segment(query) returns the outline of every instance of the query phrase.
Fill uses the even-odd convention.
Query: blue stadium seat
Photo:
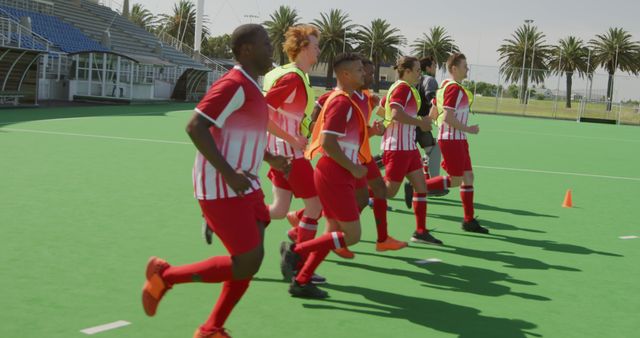
[[[27,11],[10,7],[0,6],[0,10],[2,10],[8,14],[15,20],[19,22],[21,17],[30,17],[32,24],[32,30],[36,33],[44,37],[63,51],[69,53],[88,51],[100,51],[109,52],[110,50],[99,43],[89,38],[76,28],[55,17],[39,13]],[[24,48],[41,49],[47,49],[41,43],[35,42],[27,37],[23,37],[21,42]],[[13,42],[17,42],[17,34],[11,37]]]

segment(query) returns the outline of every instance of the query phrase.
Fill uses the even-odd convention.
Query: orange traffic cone
[[[568,189],[565,195],[564,201],[562,205],[562,207],[567,208],[571,208],[573,207],[572,198],[572,190],[570,189]]]

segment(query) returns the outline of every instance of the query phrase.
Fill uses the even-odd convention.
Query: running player
[[[159,303],[168,290],[179,284],[196,282],[209,283],[223,283],[222,291],[212,312],[206,322],[195,331],[194,338],[229,338],[224,325],[233,308],[245,293],[253,276],[259,269],[263,256],[263,233],[270,220],[258,177],[261,163],[265,159],[272,167],[287,171],[288,161],[284,156],[274,156],[266,152],[268,112],[266,101],[256,81],[259,76],[265,74],[271,66],[272,47],[266,31],[261,25],[250,24],[238,27],[232,34],[231,43],[233,52],[238,64],[220,79],[214,83],[197,108],[187,127],[187,131],[198,151],[193,170],[193,179],[195,194],[207,223],[211,227],[229,252],[229,256],[215,256],[200,262],[179,266],[171,265],[158,257],[150,257],[146,269],[146,281],[143,288],[142,300],[145,313],[150,316],[155,315]]]
[[[464,214],[462,229],[466,231],[480,233],[489,233],[488,229],[482,227],[474,216],[474,207],[473,203],[474,193],[474,177],[466,134],[479,134],[479,125],[468,125],[470,109],[473,102],[473,94],[460,83],[467,77],[468,69],[466,57],[459,53],[453,53],[448,60],[446,65],[451,78],[444,81],[437,93],[436,98],[438,133],[438,141],[443,155],[443,167],[450,176],[438,176],[427,180],[428,189],[439,190],[460,186],[460,193]]]
[[[285,242],[281,243],[282,256],[281,269],[293,277],[293,270],[302,255],[310,254],[299,273],[292,279],[289,291],[291,295],[301,297],[324,298],[328,296],[326,292],[318,288],[310,282],[312,274],[331,250],[356,244],[361,237],[360,213],[355,194],[356,180],[366,177],[367,169],[363,164],[371,160],[366,151],[368,135],[367,124],[357,104],[350,98],[354,91],[362,87],[364,83],[364,71],[360,56],[353,53],[337,55],[333,65],[338,83],[338,87],[327,100],[314,128],[311,145],[305,156],[310,159],[317,154],[322,154],[314,172],[314,180],[327,222],[333,230],[315,239],[291,245]]]
[[[274,168],[269,171],[268,176],[272,183],[274,200],[269,209],[272,219],[281,219],[287,217],[294,228],[290,235],[297,243],[315,238],[322,207],[313,182],[313,168],[309,160],[305,159],[304,154],[309,134],[309,118],[315,102],[315,95],[310,85],[307,73],[318,60],[319,50],[318,44],[320,33],[316,28],[310,25],[299,25],[290,28],[286,33],[283,48],[292,63],[275,68],[265,76],[264,89],[269,109],[268,143],[267,148],[271,154],[292,157],[291,171],[287,174]],[[293,196],[303,199],[304,209],[288,214]]]
[[[360,210],[361,211],[368,205],[370,194],[373,198],[373,206],[374,216],[376,223],[377,236],[376,247],[376,251],[398,250],[407,246],[407,242],[399,241],[388,235],[387,212],[386,186],[379,169],[373,160],[363,164],[367,167],[367,177],[357,180],[356,187],[356,196]],[[369,92],[369,88],[373,81],[375,68],[373,62],[367,59],[363,59],[365,78],[363,87],[353,92],[351,99],[360,107],[360,111],[364,114],[364,118],[368,125],[374,110],[378,108],[379,99]],[[312,116],[312,121],[316,121],[320,111],[324,105],[327,99],[333,92],[331,91],[321,96],[316,103],[316,107]],[[367,125],[369,137],[376,135],[381,137],[384,133],[384,125],[377,121],[371,126]],[[347,248],[343,248],[333,251],[343,258],[352,259],[356,255]],[[332,231],[336,229],[328,229],[328,231]],[[369,150],[370,146],[365,147]]]
[[[416,229],[411,238],[411,242],[442,245],[441,241],[432,236],[426,227],[427,209],[427,187],[422,169],[421,156],[415,142],[416,126],[425,131],[431,130],[431,121],[428,117],[423,119],[416,117],[421,104],[420,96],[414,86],[420,78],[420,63],[416,57],[404,56],[397,61],[395,68],[399,79],[390,88],[385,98],[380,103],[385,109],[385,121],[386,129],[381,144],[385,169],[385,178],[387,189],[387,197],[392,197],[396,195],[405,177],[409,180],[415,191],[413,195],[413,205],[416,222]]]

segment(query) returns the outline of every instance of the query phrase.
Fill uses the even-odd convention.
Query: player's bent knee
[[[233,265],[233,271],[234,279],[238,280],[250,278],[258,272],[263,260],[264,256],[264,250],[261,245],[253,250],[243,254],[232,257]]]

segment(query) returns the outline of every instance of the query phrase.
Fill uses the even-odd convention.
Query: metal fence
[[[516,115],[575,120],[586,119],[599,120],[612,123],[640,125],[640,77],[617,73],[613,78],[613,90],[610,98],[607,94],[609,79],[609,74],[595,73],[590,77],[573,74],[569,91],[566,74],[555,74],[547,72],[543,82],[537,83],[529,83],[526,92],[522,91],[522,80],[508,83],[498,67],[493,66],[471,65],[466,85],[475,95],[473,109],[477,112]],[[439,71],[437,77],[441,82],[447,76]],[[524,72],[531,72],[529,68]]]

